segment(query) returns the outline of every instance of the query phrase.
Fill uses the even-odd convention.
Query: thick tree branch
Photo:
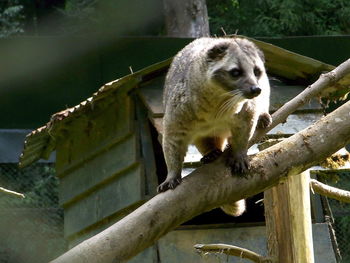
[[[255,133],[250,143],[251,146],[261,140],[266,133],[271,130],[279,124],[285,121],[290,114],[294,112],[300,107],[310,101],[310,99],[314,98],[318,96],[324,96],[329,95],[327,91],[330,85],[334,85],[341,79],[348,74],[350,74],[350,58],[333,70],[327,73],[321,75],[317,81],[308,87],[294,98],[285,104],[275,112],[272,116],[272,124],[265,129],[258,129]]]
[[[323,195],[333,199],[335,199],[342,202],[350,203],[350,191],[348,191],[336,188],[322,183],[314,179],[311,179],[310,182],[310,186],[313,191],[321,195]]]
[[[235,246],[223,244],[197,244],[194,246],[199,252],[204,253],[223,253],[229,255],[251,260],[252,261],[258,263],[267,263],[272,262],[271,259],[265,257],[247,249]]]
[[[257,154],[251,159],[251,168],[248,179],[232,176],[221,158],[215,162],[198,168],[184,179],[182,183],[176,189],[159,194],[118,222],[102,232],[80,244],[52,262],[73,262],[77,263],[84,262],[123,262],[129,259],[154,243],[161,237],[177,226],[195,216],[227,203],[233,202],[261,192],[277,184],[283,177],[297,174],[319,162],[343,147],[350,139],[350,101],[330,114],[324,117],[308,128]]]

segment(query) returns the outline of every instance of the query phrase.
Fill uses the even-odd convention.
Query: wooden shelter
[[[155,195],[157,185],[165,178],[166,172],[160,141],[162,130],[162,118],[163,114],[162,93],[164,77],[172,60],[168,59],[106,84],[90,97],[76,106],[54,114],[46,125],[32,132],[26,137],[24,149],[20,159],[20,166],[24,167],[42,158],[47,159],[52,151],[56,151],[56,171],[60,182],[59,189],[60,204],[64,209],[64,233],[71,247],[106,228]],[[197,226],[184,226],[179,230],[171,232],[142,254],[143,262],[156,262],[158,256],[162,262],[180,262],[186,255],[188,262],[196,262],[197,255],[189,255],[187,251],[193,248],[192,240],[197,240],[203,243],[216,241],[238,244],[264,254],[265,250],[264,226],[258,225],[237,229],[237,223],[215,224],[208,226],[205,220],[206,225]],[[267,70],[271,78],[272,87],[271,106],[270,111],[274,111],[301,91],[323,72],[333,70],[333,66],[321,62],[277,47],[267,43],[253,40],[265,53]],[[275,127],[268,135],[272,138],[288,136],[306,127],[322,116],[322,108],[315,100],[311,102],[289,117],[286,124]],[[323,220],[319,200],[315,200],[312,207],[314,222],[322,223],[313,226],[319,237],[314,242],[316,262],[335,262],[327,226]],[[198,164],[199,155],[191,149],[185,163],[184,173]]]

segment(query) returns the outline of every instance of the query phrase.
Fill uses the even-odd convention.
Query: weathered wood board
[[[130,263],[161,263],[158,261],[157,250],[158,250],[157,245],[155,245],[146,249],[136,256],[127,262]]]
[[[137,136],[140,142],[139,152],[141,153],[140,160],[144,165],[145,185],[145,195],[151,197],[157,194],[158,179],[157,174],[156,159],[157,157],[154,150],[153,141],[151,133],[151,125],[148,118],[148,111],[140,101],[137,97],[135,103],[136,107],[137,129]]]
[[[162,117],[164,113],[163,101],[162,99],[163,93],[163,89],[165,78],[166,77],[162,76],[143,84],[138,90],[138,92],[142,101],[149,111],[151,116],[154,117]]]
[[[290,51],[256,39],[248,38],[256,44],[264,53],[266,60],[266,66],[268,71],[275,75],[281,76],[291,80],[302,80],[304,83],[306,79],[309,81],[314,79],[323,71],[327,72],[333,70],[334,66],[327,64],[311,58]]]
[[[100,153],[89,160],[83,163],[71,171],[61,178],[59,186],[59,200],[61,205],[65,205],[66,203],[74,201],[74,199],[80,196],[93,188],[98,187],[99,184],[103,184],[107,180],[115,176],[119,173],[133,165],[139,160],[138,147],[135,135],[131,135],[112,145],[104,149]]]
[[[116,98],[112,103],[106,102],[106,105],[100,105],[101,108],[94,108],[89,116],[85,115],[82,115],[72,121],[64,124],[60,129],[66,129],[62,136],[56,138],[57,142],[57,157],[56,164],[58,176],[61,176],[72,168],[81,164],[110,144],[111,140],[117,140],[118,138],[122,138],[133,131],[133,106],[129,95],[119,92],[115,94]]]
[[[97,223],[78,233],[67,237],[66,238],[68,241],[68,245],[69,249],[73,247],[87,239],[101,232],[112,225],[120,220],[124,217],[129,213],[136,209],[140,206],[146,201],[144,199],[144,201],[136,203],[117,213],[107,217]]]
[[[130,206],[134,205],[135,203],[142,202],[144,197],[144,185],[142,171],[141,167],[139,165],[130,169],[110,180],[82,198],[66,207],[65,208],[65,216],[64,233],[66,238],[81,231],[92,225],[97,223],[106,218],[125,209]]]

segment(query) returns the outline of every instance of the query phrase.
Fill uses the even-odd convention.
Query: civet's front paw
[[[234,175],[244,176],[245,177],[249,170],[250,164],[249,166],[249,161],[247,156],[243,154],[236,154],[236,155],[229,157],[226,160],[226,165],[231,168],[231,173]]]
[[[257,127],[260,128],[264,128],[262,129],[266,128],[271,125],[272,121],[271,115],[268,113],[264,113],[260,115],[258,120]]]
[[[168,174],[168,176],[164,182],[160,184],[157,188],[157,192],[159,193],[167,191],[169,189],[174,189],[180,184],[182,180],[181,176],[169,176]]]
[[[250,167],[249,162],[249,160],[246,151],[238,152],[233,152],[230,146],[228,146],[225,151],[226,166],[230,168],[231,170],[232,175],[244,176],[245,177],[248,172]]]

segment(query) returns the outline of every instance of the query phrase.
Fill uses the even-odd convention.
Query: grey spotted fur
[[[240,38],[200,38],[190,43],[175,56],[166,77],[163,101],[165,108],[163,124],[164,129],[163,138],[163,149],[168,170],[167,178],[158,188],[159,192],[175,188],[181,181],[182,164],[189,144],[194,144],[204,156],[215,150],[223,151],[224,141],[227,139],[230,146],[227,150],[227,165],[231,167],[232,173],[245,174],[249,166],[247,155],[248,140],[252,137],[257,125],[266,126],[270,124],[271,118],[268,113],[269,105],[270,88],[264,65],[264,58],[262,52],[250,41]]]

